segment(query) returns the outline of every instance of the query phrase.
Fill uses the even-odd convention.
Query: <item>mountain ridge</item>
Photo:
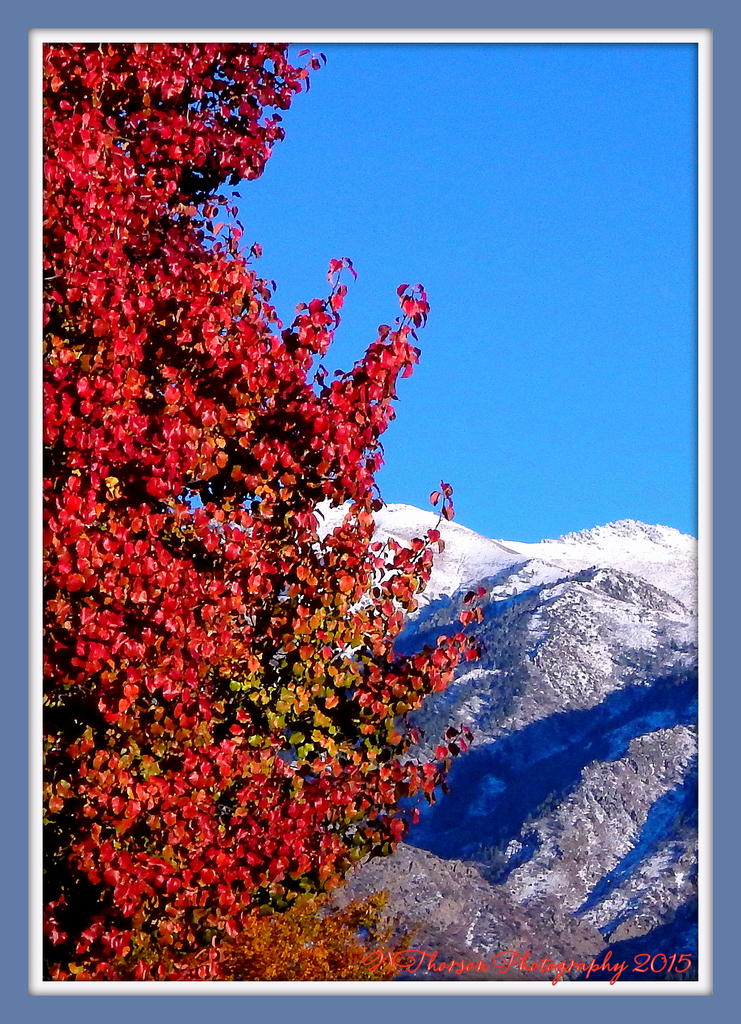
[[[697,540],[671,527],[625,519],[564,535],[560,538],[531,542],[488,538],[455,521],[447,521],[435,513],[405,504],[389,503],[375,513],[376,536],[383,539],[390,537],[406,543],[432,529],[439,530],[445,549],[436,556],[429,585],[419,599],[422,605],[469,585],[494,576],[518,563],[549,566],[567,573],[587,569],[595,565],[626,571],[667,592],[693,611],[697,605],[696,584]],[[323,505],[320,509],[323,533],[338,526],[345,513],[345,507]]]

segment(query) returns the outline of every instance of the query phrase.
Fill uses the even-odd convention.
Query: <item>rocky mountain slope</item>
[[[696,541],[667,527],[623,521],[536,544],[488,540],[453,522],[440,525],[445,544],[423,603],[398,642],[408,652],[457,627],[457,613],[466,590],[474,583],[485,587],[483,622],[474,627],[485,652],[474,668],[464,667],[451,688],[428,703],[416,720],[431,747],[448,724],[467,724],[474,732],[475,744],[452,768],[449,793],[427,808],[395,857],[372,861],[356,870],[347,894],[385,887],[391,894],[391,909],[444,957],[489,955],[497,949],[531,949],[534,955],[575,959],[615,950],[693,954],[692,978],[696,967],[697,680]],[[377,516],[378,534],[408,540],[437,523],[434,515],[404,506],[388,506]]]

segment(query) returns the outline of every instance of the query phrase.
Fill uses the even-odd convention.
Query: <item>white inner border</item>
[[[712,991],[712,833],[711,829],[712,757],[711,688],[712,642],[712,32],[707,29],[520,30],[418,29],[325,30],[280,28],[272,30],[34,29],[29,34],[30,211],[29,466],[30,551],[29,626],[30,701],[29,766],[30,935],[29,946],[29,992],[34,995],[225,995],[246,994],[307,995],[430,995],[709,995]],[[697,43],[698,49],[698,221],[697,225],[698,293],[698,542],[700,690],[699,701],[699,979],[694,982],[562,982],[555,986],[547,981],[259,982],[49,982],[42,979],[42,646],[42,344],[42,49],[44,42],[267,42],[287,40],[292,43],[380,42],[385,43]]]

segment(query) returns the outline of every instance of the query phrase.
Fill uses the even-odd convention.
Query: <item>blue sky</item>
[[[412,377],[401,382],[396,420],[385,436],[386,464],[378,480],[385,500],[426,506],[427,496],[442,478],[454,484],[457,521],[489,536],[534,541],[621,518],[660,522],[696,534],[696,47],[684,44],[311,45],[328,60],[285,117],[286,139],[276,148],[261,180],[242,186],[241,216],[248,240],[263,245],[260,273],[279,283],[274,302],[287,322],[297,302],[325,294],[328,259],[349,255],[357,269],[328,366],[348,368],[398,310],[395,289],[400,283],[421,281],[428,290],[432,315],[420,338],[422,358]]]

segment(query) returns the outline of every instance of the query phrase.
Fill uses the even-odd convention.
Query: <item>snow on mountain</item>
[[[432,578],[422,597],[423,604],[444,594],[451,594],[467,584],[492,575],[519,562],[525,562],[529,556],[518,553],[501,542],[489,539],[457,523],[444,520],[434,513],[403,504],[388,504],[375,514],[376,536],[380,539],[393,538],[407,545],[413,538],[422,537],[430,529],[438,529],[445,544],[444,551],[436,555]],[[344,507],[331,507],[324,505],[319,508],[323,532],[330,530],[340,524],[345,512]]]
[[[670,527],[644,524],[633,520],[622,520],[558,538],[532,542],[489,539],[456,522],[441,520],[436,513],[403,504],[388,504],[375,514],[376,534],[380,539],[391,537],[406,543],[434,528],[439,529],[446,550],[436,556],[432,577],[420,603],[425,604],[472,584],[498,576],[506,570],[512,585],[516,587],[516,575],[529,586],[553,582],[568,575],[594,567],[618,570],[629,573],[666,592],[692,611],[696,606],[696,539]],[[340,525],[345,509],[323,505],[319,510],[324,532]],[[517,574],[512,571],[515,566],[522,567]]]
[[[695,539],[670,527],[644,524],[633,520],[622,520],[576,533],[569,533],[557,539],[530,543],[502,541],[508,548],[527,558],[535,558],[571,572],[596,566],[621,570],[633,574],[676,598],[689,609],[696,609],[697,597],[696,581],[697,543]]]

